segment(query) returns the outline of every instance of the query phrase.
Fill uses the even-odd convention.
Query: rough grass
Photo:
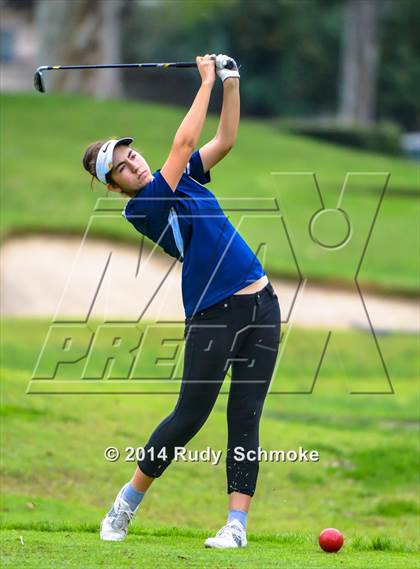
[[[284,227],[278,218],[265,211],[255,212],[268,205],[262,198],[276,198],[302,273],[312,279],[335,281],[351,286],[368,237],[380,195],[389,173],[389,182],[359,275],[359,282],[384,290],[414,293],[418,288],[417,253],[419,247],[418,226],[418,176],[415,164],[407,160],[335,146],[278,131],[268,123],[244,119],[241,124],[237,145],[225,160],[213,170],[211,187],[233,222],[265,263],[265,267],[272,275],[297,277],[296,267]],[[153,170],[161,166],[169,150],[172,138],[187,109],[123,101],[99,101],[71,95],[34,95],[2,95],[0,135],[8,143],[1,146],[0,169],[3,212],[2,235],[33,231],[71,233],[83,236],[97,199],[106,195],[100,183],[94,192],[90,192],[88,175],[81,168],[81,158],[85,148],[91,141],[114,135],[131,134],[136,138],[137,147],[144,152]],[[321,207],[312,174],[316,173],[327,209],[336,207],[339,193],[349,171],[346,196],[342,204],[351,219],[353,234],[348,244],[337,251],[321,248],[310,239],[308,229],[311,217]],[[114,217],[93,223],[90,234],[128,241],[139,240],[139,235],[119,216],[120,204]],[[329,214],[320,218],[316,229],[317,237],[329,243],[339,240],[344,227],[342,218]],[[202,139],[203,143],[213,136],[217,125],[216,116],[208,119]],[[228,205],[223,198],[235,199],[233,211]],[[237,201],[241,197],[251,198],[251,204]],[[244,209],[257,208],[250,218]]]
[[[418,392],[416,388],[415,336],[386,336],[385,356],[392,354],[395,395],[351,396],[331,363],[311,395],[268,396],[261,425],[260,444],[265,449],[317,449],[321,455],[318,463],[261,462],[257,491],[249,518],[249,549],[229,553],[203,549],[203,539],[216,531],[225,520],[226,506],[224,461],[215,467],[208,463],[173,463],[161,479],[153,485],[133,523],[127,540],[119,544],[104,544],[98,540],[98,525],[120,486],[130,477],[135,465],[124,460],[126,446],[142,446],[157,423],[172,410],[177,398],[173,395],[25,395],[27,386],[48,325],[46,321],[10,320],[3,325],[2,374],[2,479],[3,567],[105,567],[112,566],[131,567],[277,567],[281,564],[286,567],[417,567],[418,529]],[[211,448],[224,451],[226,436],[226,395],[221,395],[208,421],[187,448],[196,449]],[[374,378],[374,355],[360,353],[358,332],[340,333],[349,359],[358,355],[368,381]],[[324,527],[338,527],[345,535],[345,545],[338,555],[324,554],[317,545],[317,536]],[[316,339],[318,332],[301,331],[296,337],[296,351],[287,368],[289,379],[299,383],[300,369],[299,351]],[[116,463],[108,463],[102,453],[109,444],[120,448],[123,457]],[[280,366],[275,381],[280,381],[285,372]]]

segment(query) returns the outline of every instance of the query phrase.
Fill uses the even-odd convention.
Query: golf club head
[[[34,79],[34,85],[35,89],[42,93],[45,93],[45,86],[42,74],[42,73],[39,69],[35,72]]]

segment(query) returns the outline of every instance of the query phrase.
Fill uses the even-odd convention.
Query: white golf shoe
[[[122,498],[122,494],[127,484],[125,484],[118,494],[111,509],[102,521],[100,532],[100,539],[107,541],[121,541],[127,536],[128,526],[134,516],[138,508],[133,511],[127,502]]]
[[[218,531],[215,537],[206,538],[205,546],[211,548],[232,548],[245,547],[247,544],[246,531],[242,524],[237,520],[233,520],[229,522]]]

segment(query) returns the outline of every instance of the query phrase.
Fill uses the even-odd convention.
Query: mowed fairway
[[[326,554],[318,550],[313,540],[295,534],[270,536],[250,535],[255,541],[245,549],[226,551],[203,548],[202,541],[207,536],[207,532],[189,532],[187,537],[180,531],[175,529],[167,532],[134,532],[122,543],[109,543],[99,542],[96,535],[85,531],[77,533],[69,529],[64,531],[48,532],[15,530],[3,532],[3,547],[14,553],[3,560],[3,567],[53,568],[62,567],[92,568],[111,567],[157,569],[169,569],[182,567],[223,568],[229,569],[254,567],[271,568],[285,567],[293,569],[312,568],[329,568],[344,567],[361,569],[367,567],[378,569],[386,568],[419,567],[414,554],[390,551],[394,546],[388,542],[381,543],[372,542],[359,546],[357,542],[338,554]],[[22,533],[24,537],[24,545],[19,541]]]
[[[191,567],[384,568],[417,567],[419,538],[418,461],[418,400],[415,337],[407,335],[379,337],[379,341],[390,373],[395,395],[349,395],[357,387],[387,390],[387,384],[379,373],[375,354],[365,349],[367,335],[360,332],[340,333],[323,367],[312,395],[268,395],[261,425],[260,444],[263,449],[317,449],[321,455],[318,463],[261,462],[258,488],[249,518],[249,548],[225,552],[204,549],[203,539],[218,530],[226,518],[226,502],[224,453],[220,464],[174,462],[164,475],[153,485],[131,527],[127,540],[121,543],[102,543],[98,534],[99,523],[121,485],[130,477],[135,465],[124,460],[126,446],[143,446],[155,425],[173,409],[176,395],[127,394],[123,395],[26,395],[28,384],[48,327],[47,321],[9,320],[4,323],[2,357],[2,550],[4,567],[62,568],[138,567]],[[283,378],[288,387],[304,390],[308,380],[301,367],[308,346],[319,337],[320,332],[295,332],[291,356],[278,370],[273,385],[280,386]],[[226,394],[221,394],[210,418],[187,448],[226,450]],[[345,535],[345,545],[339,554],[323,554],[316,542],[319,532],[326,527],[338,527]],[[111,463],[104,460],[104,448],[113,445],[121,451],[120,461]],[[97,359],[104,359],[105,351],[99,345]],[[153,352],[145,354],[153,367]],[[229,376],[222,391],[228,391]],[[177,391],[176,381],[170,390]]]

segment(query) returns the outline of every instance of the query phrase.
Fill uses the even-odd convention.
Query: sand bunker
[[[1,310],[3,315],[16,316],[36,316],[60,319],[68,317],[79,320],[90,318],[118,318],[131,321],[140,317],[157,321],[183,321],[185,317],[183,309],[181,291],[181,264],[165,254],[155,251],[143,250],[109,241],[85,241],[82,246],[79,238],[47,236],[13,237],[1,247]],[[357,292],[337,290],[313,284],[301,287],[297,295],[297,284],[273,278],[268,275],[279,297],[283,320],[300,326],[332,329],[369,328],[369,322],[362,302]],[[365,294],[363,298],[372,324],[376,331],[398,331],[413,332],[419,330],[419,306],[416,301]]]

